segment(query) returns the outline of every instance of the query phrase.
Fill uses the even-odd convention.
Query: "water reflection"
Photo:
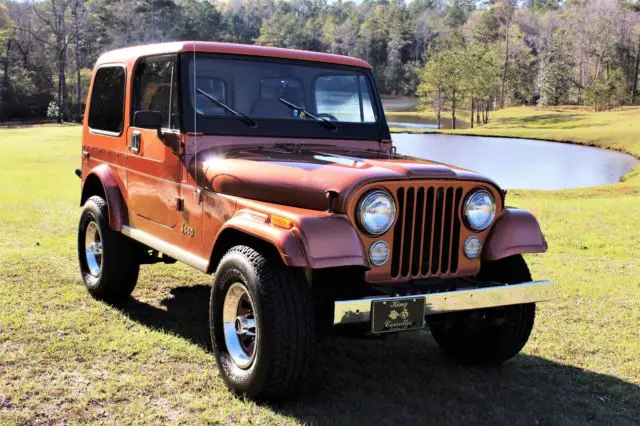
[[[434,118],[426,118],[414,116],[397,115],[398,112],[413,112],[417,111],[417,99],[413,97],[399,97],[383,96],[382,99],[385,114],[389,127],[412,129],[437,129],[437,120]],[[441,115],[441,129],[452,129],[452,122],[450,113],[446,112]],[[469,127],[467,122],[458,119],[456,122],[456,128],[465,128]]]
[[[393,134],[392,138],[399,153],[451,164],[476,171],[493,179],[504,188],[533,189],[547,190],[594,186],[618,182],[623,175],[633,169],[640,161],[629,155],[613,151],[590,147],[525,139],[513,139],[503,138],[432,134],[428,135],[408,134]]]

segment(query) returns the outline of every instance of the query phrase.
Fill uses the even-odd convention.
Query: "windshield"
[[[198,131],[217,133],[227,128],[221,121],[237,121],[245,116],[255,121],[257,129],[273,127],[269,122],[286,120],[293,124],[302,122],[315,129],[320,126],[335,132],[344,124],[365,126],[378,128],[378,115],[377,100],[368,71],[352,67],[318,63],[308,64],[294,61],[253,58],[243,58],[235,59],[198,53],[195,60],[192,54],[184,54],[188,79],[183,86],[187,95],[182,98],[195,117]]]

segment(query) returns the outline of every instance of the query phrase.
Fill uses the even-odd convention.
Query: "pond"
[[[493,179],[503,188],[550,190],[594,186],[618,182],[621,177],[640,163],[635,157],[626,154],[598,148],[544,141],[524,139],[433,134],[426,135],[394,133],[392,139],[399,153],[454,165],[475,171]]]
[[[398,115],[397,112],[415,112],[417,109],[417,98],[406,96],[388,96],[382,95],[382,101],[386,117],[389,127],[408,129],[437,129],[437,119],[410,116]],[[452,128],[451,114],[448,112],[443,112],[441,116],[441,128],[446,129]],[[469,127],[468,123],[462,120],[458,119],[456,123],[456,128],[465,128]]]

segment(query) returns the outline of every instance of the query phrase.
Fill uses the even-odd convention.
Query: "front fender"
[[[118,178],[116,174],[111,170],[107,164],[102,164],[92,169],[88,172],[83,184],[81,200],[81,206],[90,197],[94,195],[95,185],[100,185],[105,196],[109,215],[109,225],[115,231],[121,231],[125,216],[125,211],[121,189],[122,183]]]
[[[266,212],[247,209],[241,209],[221,227],[218,236],[228,229],[234,229],[269,243],[277,249],[285,265],[295,267],[302,267],[316,269],[345,266],[368,266],[362,245],[351,223],[345,215],[307,211],[307,214],[293,214],[287,211],[278,212],[270,209]],[[292,220],[292,229],[285,229],[272,224],[270,218],[272,214]]]
[[[538,221],[530,212],[515,208],[505,208],[490,232],[483,249],[482,260],[492,261],[501,259],[512,255],[528,253],[541,253],[547,251],[547,243],[541,231]]]

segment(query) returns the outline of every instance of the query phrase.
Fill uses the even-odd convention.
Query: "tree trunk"
[[[64,118],[64,110],[66,107],[66,79],[65,75],[66,63],[66,59],[64,49],[60,47],[58,52],[58,115],[57,119],[58,123],[62,123]]]
[[[456,128],[456,93],[455,88],[452,92],[452,129],[455,130]]]
[[[5,58],[3,62],[3,84],[4,90],[8,90],[9,80],[9,62],[10,62],[9,58],[12,40],[9,38],[8,40],[7,38],[6,49],[6,54]]]
[[[81,76],[79,60],[76,56],[76,97],[77,95],[76,104],[76,119],[79,120],[82,114],[82,105],[81,82]]]
[[[631,101],[632,105],[636,103],[637,90],[639,73],[640,71],[640,35],[638,38],[638,46],[635,61],[635,75],[632,86]]]
[[[489,123],[488,122],[489,114],[489,110],[490,100],[487,100],[485,104],[485,108],[483,122],[485,124]]]
[[[476,122],[478,126],[481,124],[480,113],[480,101],[478,101],[476,105]]]
[[[441,110],[442,102],[441,93],[441,89],[439,86],[438,90],[437,109],[437,128],[440,129],[441,129]]]
[[[474,99],[472,96],[471,100],[471,104],[470,115],[471,117],[470,122],[470,126],[473,130],[474,126]]]
[[[582,105],[582,93],[584,85],[584,48],[583,33],[580,36],[580,47],[579,72],[579,76],[578,99],[578,103]]]
[[[500,107],[504,109],[505,99],[505,89],[509,58],[509,45],[510,39],[509,35],[511,23],[511,18],[510,15],[507,21],[506,32],[505,42],[506,41],[504,62],[503,65],[503,72],[501,86],[501,98]]]
[[[80,42],[80,18],[78,12],[79,4],[76,4],[73,11],[74,25],[74,47],[75,57],[76,79],[76,118],[78,121],[82,114],[81,73],[81,65]]]

